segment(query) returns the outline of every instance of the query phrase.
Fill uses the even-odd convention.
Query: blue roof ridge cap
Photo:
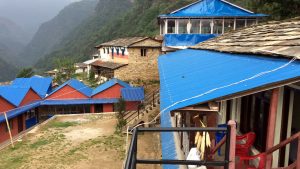
[[[172,12],[166,14],[162,14],[158,16],[162,18],[167,17],[174,18],[181,17],[179,18],[187,17],[191,18],[198,17],[196,18],[203,17],[264,17],[268,16],[268,15],[256,13],[254,12],[237,5],[232,3],[225,0],[200,0],[195,2],[176,10]],[[209,10],[211,11],[210,12],[206,11],[210,8],[213,8]],[[208,3],[213,3],[213,4],[206,4]],[[216,2],[217,4],[214,5]]]

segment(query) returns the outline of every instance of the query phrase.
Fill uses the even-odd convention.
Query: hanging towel
[[[191,160],[200,161],[200,153],[196,147],[195,148],[191,148],[191,149],[187,157],[187,160]],[[198,167],[195,165],[188,165],[188,168],[191,169],[195,169]]]

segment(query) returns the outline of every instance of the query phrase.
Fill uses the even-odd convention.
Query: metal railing
[[[142,103],[138,106],[138,110],[133,111],[129,111],[125,112],[124,119],[126,120],[127,124],[134,120],[137,117],[139,117],[141,112],[146,111],[147,106],[152,106],[153,108],[156,104],[155,103],[159,97],[159,89],[154,89],[154,90],[150,92],[151,93],[147,95]]]
[[[138,163],[139,164],[158,164],[179,165],[200,165],[198,166],[204,165],[208,167],[219,167],[223,165],[224,169],[228,169],[230,161],[229,162],[230,156],[230,135],[231,127],[227,125],[227,128],[191,128],[187,127],[183,128],[179,127],[173,128],[137,128],[133,129],[133,133],[126,160],[125,167],[124,169],[136,169]],[[207,159],[199,161],[191,160],[185,160],[163,159],[138,159],[137,156],[138,148],[137,144],[138,136],[139,132],[222,132],[226,133],[226,138],[225,157],[223,161],[219,161],[207,160]]]

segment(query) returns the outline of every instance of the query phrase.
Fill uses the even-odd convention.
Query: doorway
[[[22,125],[24,125],[23,120],[23,115],[19,115],[21,116],[18,116],[17,120],[18,118],[18,133],[22,132],[24,130],[24,126]]]
[[[96,104],[95,107],[95,111],[96,113],[100,113],[103,112],[103,104]]]

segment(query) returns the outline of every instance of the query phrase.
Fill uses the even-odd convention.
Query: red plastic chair
[[[240,159],[239,165],[239,169],[265,169],[266,157],[266,153],[262,153],[254,156],[241,156]],[[249,163],[251,160],[255,160],[257,159],[259,160],[258,167],[253,166],[249,165]]]
[[[254,132],[250,132],[246,134],[241,136],[236,136],[236,156],[249,156],[250,149],[251,147],[254,143],[256,138],[256,134]]]

